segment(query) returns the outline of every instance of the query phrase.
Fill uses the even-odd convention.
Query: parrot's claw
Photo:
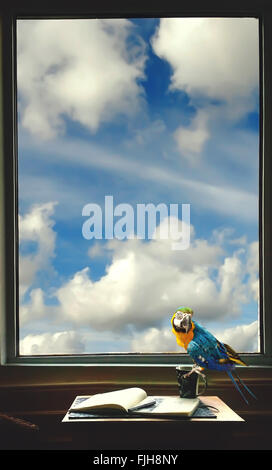
[[[191,371],[190,371],[186,374],[184,376],[185,378],[189,377],[192,373],[196,373],[200,375],[204,378],[205,378],[205,374],[202,371],[205,369],[200,366],[199,366],[196,365],[192,367]]]

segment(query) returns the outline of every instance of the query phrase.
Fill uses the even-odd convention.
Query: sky
[[[258,20],[251,18],[144,18],[138,19],[17,20],[18,153],[19,211],[20,354],[65,354],[125,352],[184,352],[176,343],[169,321],[177,308],[182,305],[194,309],[194,319],[240,352],[258,352],[259,266],[258,256],[259,230],[258,209],[259,187],[259,69]],[[150,237],[137,238],[136,223],[129,237],[106,239],[105,234],[105,196],[111,196],[114,210],[120,203],[129,205],[136,221],[138,204],[164,204],[169,211],[167,216],[158,219]],[[88,219],[83,210],[86,204],[96,204],[102,215],[102,238],[83,238],[82,227]],[[190,246],[183,250],[173,250],[173,233],[163,240],[158,234],[172,223],[190,235]],[[190,221],[182,221],[181,209],[177,217],[170,214],[170,204],[190,204]],[[116,211],[112,221],[122,223],[122,213]]]

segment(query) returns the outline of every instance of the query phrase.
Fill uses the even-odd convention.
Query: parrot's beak
[[[191,314],[183,313],[182,316],[182,318],[175,318],[173,324],[173,325],[176,330],[187,334],[190,330],[192,326]]]
[[[187,334],[190,330],[192,325],[191,320],[191,315],[189,314],[185,314],[187,315],[183,318],[182,325],[185,330],[185,331]]]

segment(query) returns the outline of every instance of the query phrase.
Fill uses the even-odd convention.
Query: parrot
[[[235,387],[247,404],[249,403],[242,390],[242,386],[254,399],[258,399],[255,395],[244,383],[235,370],[236,365],[248,366],[230,346],[221,342],[212,335],[208,330],[192,319],[194,313],[192,309],[188,307],[178,307],[171,319],[172,331],[176,337],[177,344],[185,349],[186,351],[193,360],[195,364],[192,369],[188,372],[187,376],[194,372],[204,376],[203,371],[209,369],[224,371],[228,374]],[[235,380],[234,376],[236,377],[237,381]]]

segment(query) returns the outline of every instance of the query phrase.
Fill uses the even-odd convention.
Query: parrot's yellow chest
[[[188,333],[177,332],[173,327],[172,331],[176,337],[177,344],[182,347],[186,350],[190,342],[193,338],[194,337],[194,333],[193,331],[195,327],[194,323],[192,321],[192,327]],[[172,326],[173,324],[173,318],[172,320]]]

